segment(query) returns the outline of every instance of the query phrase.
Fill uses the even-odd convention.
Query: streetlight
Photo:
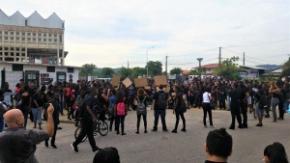
[[[148,60],[148,53],[149,49],[153,49],[154,47],[153,46],[151,47],[146,48],[146,65],[147,77],[147,79],[149,75],[149,71]]]
[[[197,58],[197,59],[199,63],[199,68],[200,80],[201,78],[201,61],[204,59],[202,58]]]

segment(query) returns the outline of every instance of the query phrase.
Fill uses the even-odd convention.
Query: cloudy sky
[[[196,58],[200,57],[204,58],[203,63],[216,63],[218,55],[218,47],[222,46],[222,58],[234,56],[242,57],[242,53],[246,52],[246,64],[251,65],[264,64],[268,63],[275,64],[280,64],[287,60],[290,50],[290,0],[81,0],[0,0],[0,8],[9,15],[18,10],[26,17],[36,10],[45,18],[49,16],[52,12],[56,12],[61,18],[65,20],[65,47],[69,54],[66,60],[66,64],[80,66],[86,63],[93,63],[100,67],[109,66],[114,67],[127,66],[128,60],[131,66],[144,66],[146,62],[146,53],[147,51],[149,60],[158,60],[164,63],[166,54],[169,58],[168,63],[170,68],[175,67],[189,68],[197,65]]]

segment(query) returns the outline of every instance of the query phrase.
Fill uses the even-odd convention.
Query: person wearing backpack
[[[136,111],[137,115],[137,129],[136,134],[139,134],[139,130],[141,117],[143,117],[144,127],[144,133],[147,133],[147,109],[146,111],[147,105],[147,101],[148,103],[147,99],[148,99],[146,95],[145,96],[145,92],[144,89],[139,89],[137,93],[136,102],[137,100],[137,107]]]
[[[176,103],[174,112],[176,116],[176,120],[175,127],[172,131],[172,133],[177,133],[177,130],[179,122],[179,121],[180,116],[183,122],[183,127],[181,131],[184,132],[186,132],[186,121],[184,116],[184,112],[186,112],[186,106],[185,101],[183,97],[183,93],[179,87],[177,87],[176,90],[177,94],[176,95]]]
[[[120,126],[121,124],[121,135],[126,135],[126,133],[124,131],[124,125],[125,119],[127,112],[125,101],[126,98],[123,96],[119,96],[119,99],[118,97],[117,103],[115,107],[116,119],[116,127],[117,135],[119,135],[120,133]]]
[[[154,132],[156,132],[157,131],[159,116],[161,117],[162,127],[163,127],[163,131],[166,132],[168,131],[166,126],[166,122],[165,118],[166,114],[167,100],[167,96],[165,92],[163,90],[163,86],[159,86],[159,91],[154,94],[153,99],[154,118],[154,126],[152,130]]]

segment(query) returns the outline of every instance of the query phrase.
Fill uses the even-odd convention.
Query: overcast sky
[[[170,68],[175,67],[189,68],[197,65],[196,58],[201,57],[205,58],[203,63],[217,63],[218,51],[218,47],[222,46],[222,58],[234,56],[242,57],[243,50],[246,54],[246,65],[267,64],[280,64],[286,61],[290,52],[290,0],[80,0],[0,0],[0,7],[6,14],[11,15],[18,10],[27,17],[36,10],[46,19],[51,13],[56,12],[61,18],[65,20],[65,49],[70,52],[66,60],[66,65],[75,65],[80,66],[86,63],[93,63],[100,67],[109,66],[114,67],[127,66],[127,60],[130,64],[130,67],[137,66],[144,66],[146,62],[146,51],[148,51],[149,60],[158,60],[164,63],[166,55],[170,56],[168,62]]]

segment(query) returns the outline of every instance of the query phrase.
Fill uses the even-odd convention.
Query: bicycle
[[[96,136],[98,135],[96,134],[100,134],[102,136],[106,136],[108,134],[109,130],[107,122],[104,120],[97,119],[96,123],[94,125],[94,130],[93,135]],[[81,131],[81,125],[82,125],[80,122],[76,129],[74,134],[75,140],[78,137]],[[87,134],[83,139],[82,142],[85,142],[87,138]]]

